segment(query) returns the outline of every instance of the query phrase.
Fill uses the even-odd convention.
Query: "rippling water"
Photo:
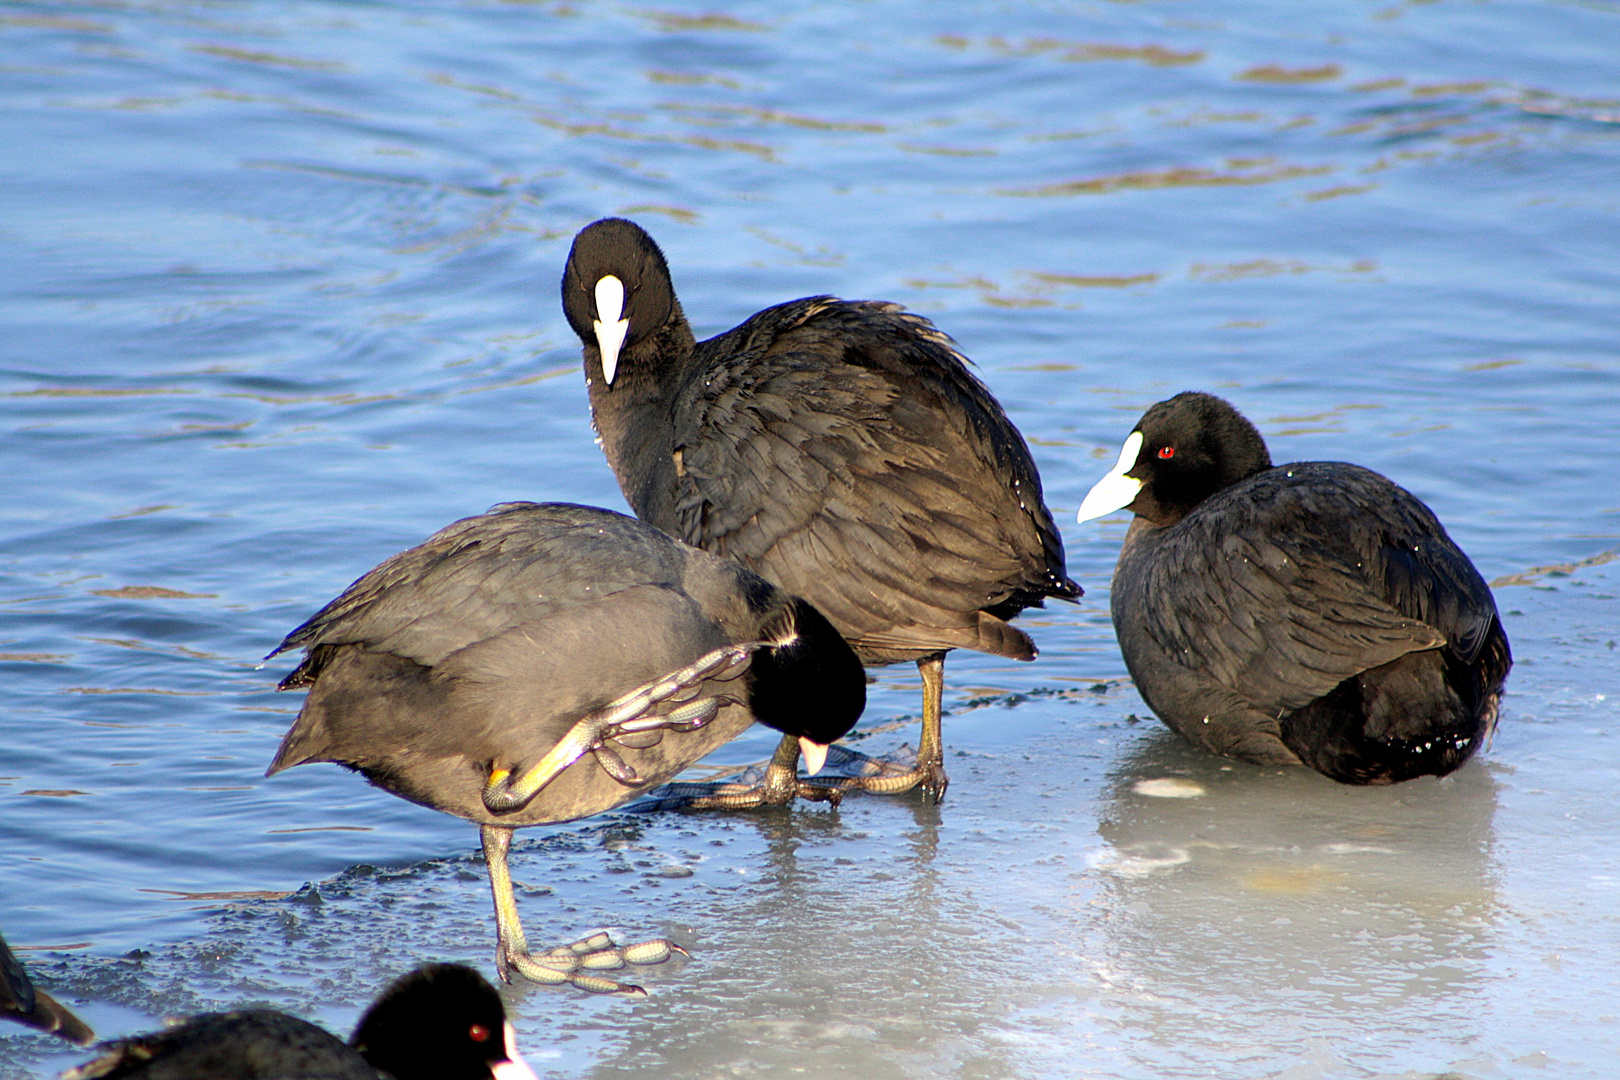
[[[957,338],[1032,442],[1087,600],[1026,618],[1044,653],[1033,667],[954,653],[948,668],[950,797],[936,810],[910,798],[737,815],[619,815],[522,835],[513,859],[530,936],[548,940],[605,924],[689,941],[695,959],[652,972],[640,1003],[518,988],[511,1002],[538,1071],[552,1076],[1251,1077],[1606,1075],[1620,1055],[1620,859],[1618,855],[1620,440],[1620,4],[1607,2],[803,4],[411,3],[0,1],[0,619],[0,926],[40,976],[110,1035],[170,1013],[263,1000],[345,1027],[383,979],[425,957],[489,964],[494,932],[475,831],[320,766],[260,777],[299,700],[271,692],[287,665],[254,666],[284,633],[375,562],[451,520],[515,497],[624,505],[589,430],[576,341],[559,314],[557,283],[572,232],[607,212],[634,215],[662,241],[694,329],[715,333],[770,302],[821,292],[904,301]],[[1383,471],[1427,500],[1496,586],[1518,660],[1495,746],[1453,778],[1369,791],[1202,758],[1166,735],[1127,685],[1106,615],[1108,578],[1124,519],[1076,527],[1072,512],[1145,405],[1184,388],[1217,389],[1261,423],[1277,460],[1347,458]],[[913,739],[914,672],[883,670],[864,724],[878,750]],[[0,1078],[52,1073],[78,1057],[9,1025],[0,1035]],[[722,765],[762,759],[775,740],[754,734],[721,753]]]

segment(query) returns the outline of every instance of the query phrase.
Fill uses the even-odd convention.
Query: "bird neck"
[[[681,387],[686,384],[694,358],[695,339],[677,305],[674,315],[659,332],[624,351],[614,382],[609,386],[599,376],[589,379],[588,393],[594,426],[609,463],[627,500],[638,516],[661,528],[673,527],[673,492],[677,478],[673,408]],[[587,373],[592,370],[587,357]]]
[[[1135,515],[1132,520],[1122,544],[1115,570],[1115,582],[1119,581],[1122,574],[1128,575],[1156,550],[1168,527],[1157,524],[1145,516]]]

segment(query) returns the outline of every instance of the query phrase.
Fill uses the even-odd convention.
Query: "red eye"
[[[490,1037],[490,1030],[483,1025],[474,1023],[470,1028],[468,1034],[470,1039],[475,1042],[480,1043],[486,1042]]]
[[[1162,459],[1169,459],[1173,457],[1175,453],[1174,447],[1170,446],[1161,447],[1157,452],[1157,456]]]

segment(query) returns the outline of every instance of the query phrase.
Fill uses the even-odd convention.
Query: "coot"
[[[387,559],[289,635],[271,655],[301,647],[307,655],[279,687],[311,690],[266,775],[306,762],[330,761],[348,766],[395,795],[479,823],[496,907],[499,971],[600,992],[640,992],[587,971],[667,959],[670,945],[660,941],[620,950],[601,934],[545,953],[529,954],[506,865],[513,827],[574,820],[610,809],[667,780],[759,719],[824,756],[826,745],[850,730],[865,704],[864,674],[854,654],[816,609],[738,565],[691,548],[635,519],[600,509],[564,504],[511,503],[446,527],[421,545]]]
[[[1377,473],[1343,462],[1309,462],[1273,467],[1263,437],[1227,401],[1191,391],[1152,406],[1126,440],[1118,465],[1089,492],[1078,515],[1081,522],[1126,507],[1135,513],[1113,575],[1111,612],[1126,664],[1143,698],[1173,730],[1214,753],[1262,764],[1305,764],[1342,783],[1384,784],[1458,769],[1493,731],[1511,656],[1491,591],[1423,502]]]
[[[924,682],[924,718],[916,769],[860,783],[868,790],[896,792],[921,784],[938,800],[946,786],[939,727],[944,653],[965,648],[1026,661],[1036,658],[1034,642],[1006,620],[1049,597],[1076,599],[1082,590],[1066,576],[1062,543],[1043,500],[1039,476],[1021,435],[948,337],[926,320],[893,304],[815,296],[767,308],[726,333],[697,343],[674,293],[665,257],[650,235],[628,219],[603,219],[576,236],[562,282],[562,308],[581,341],[594,424],[625,497],[639,517],[696,546],[737,560],[820,609],[869,665],[916,661]],[[762,797],[772,803],[792,798],[793,753],[784,743]]]
[[[63,1075],[63,1080],[138,1078],[145,1080],[477,1080],[534,1080],[534,1075],[518,1054],[500,996],[488,982],[469,968],[449,963],[423,966],[393,983],[362,1017],[348,1045],[314,1024],[274,1010],[256,1009],[200,1015],[161,1031],[107,1043],[102,1056]]]
[[[94,1037],[93,1031],[70,1011],[44,992],[35,988],[21,963],[0,936],[0,1015],[82,1045],[88,1044]]]

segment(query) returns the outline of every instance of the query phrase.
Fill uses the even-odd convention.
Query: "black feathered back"
[[[100,1057],[64,1075],[64,1080],[289,1080],[379,1080],[379,1072],[341,1040],[316,1025],[274,1010],[244,1010],[198,1015],[174,1027],[109,1043]]]
[[[1480,746],[1494,727],[1511,655],[1489,587],[1426,505],[1385,477],[1342,461],[1272,466],[1260,434],[1226,402],[1209,394],[1183,394],[1150,408],[1137,428],[1144,437],[1135,465],[1124,474],[1143,483],[1131,506],[1136,513],[1114,573],[1111,607],[1121,649],[1138,690],[1167,725],[1211,751],[1261,763],[1304,763],[1346,783],[1384,783],[1454,770]]]
[[[1081,591],[1066,575],[1061,539],[1044,504],[1039,477],[1023,439],[950,340],[925,319],[891,304],[812,297],[768,308],[718,337],[696,344],[671,290],[668,321],[657,327],[629,327],[638,345],[625,347],[613,385],[603,383],[595,337],[570,313],[583,342],[593,418],[624,495],[639,516],[694,545],[738,560],[817,607],[869,663],[913,659],[956,646],[1031,660],[1034,643],[1004,620],[1050,596],[1072,599]],[[565,296],[577,298],[600,275],[636,276],[656,246],[639,228],[641,249],[621,221],[599,222],[578,235],[564,279]],[[668,273],[643,277],[647,289],[664,289]]]
[[[314,1024],[271,1009],[251,1009],[197,1015],[166,1029],[104,1044],[100,1057],[65,1074],[65,1080],[489,1080],[493,1063],[507,1060],[504,1007],[497,991],[478,973],[462,965],[430,963],[397,980],[385,990],[363,1016],[349,1044]]]

